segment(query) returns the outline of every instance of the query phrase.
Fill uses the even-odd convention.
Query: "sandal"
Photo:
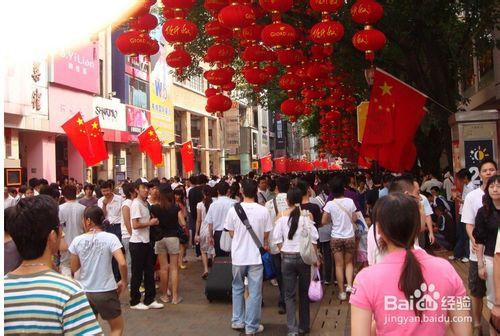
[[[180,304],[183,300],[182,296],[181,298],[180,296],[177,301],[173,302],[175,301],[170,302],[175,305]]]
[[[170,298],[167,293],[167,296],[160,296],[160,300],[165,303],[169,303],[171,302],[171,298]]]
[[[187,266],[185,265],[179,265],[179,267],[182,271],[183,270],[187,269]]]
[[[206,280],[208,276],[208,272],[204,272],[201,277],[202,277],[202,279]]]

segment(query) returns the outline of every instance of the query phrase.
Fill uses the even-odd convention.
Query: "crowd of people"
[[[192,249],[203,265],[200,282],[207,278],[216,259],[230,256],[232,267],[232,311],[231,328],[253,334],[262,332],[262,292],[266,264],[262,253],[269,253],[274,274],[270,280],[278,299],[278,313],[286,316],[288,335],[306,334],[310,331],[309,290],[312,273],[318,269],[324,286],[336,285],[338,299],[352,304],[351,331],[353,335],[387,334],[410,335],[443,335],[450,330],[456,335],[480,334],[483,297],[491,311],[491,334],[499,329],[500,291],[500,260],[499,242],[500,180],[495,161],[485,159],[478,165],[480,185],[472,181],[468,170],[463,169],[453,176],[447,171],[441,177],[434,174],[376,174],[371,171],[282,174],[213,177],[198,175],[188,178],[124,180],[117,183],[113,180],[83,185],[71,178],[50,184],[44,179],[30,179],[27,186],[5,189],[4,205],[5,225],[5,324],[4,333],[71,333],[94,334],[102,332],[95,316],[108,322],[112,335],[123,335],[125,323],[121,313],[120,296],[129,291],[131,310],[163,309],[166,304],[178,305],[183,301],[179,272],[188,267],[186,256]],[[468,297],[463,283],[450,261],[469,263]],[[455,307],[444,307],[442,298],[453,298]],[[434,254],[449,250],[449,261]],[[429,310],[429,301],[440,304]]]

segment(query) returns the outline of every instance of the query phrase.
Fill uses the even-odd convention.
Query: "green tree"
[[[375,64],[423,92],[439,104],[430,102],[427,106],[428,110],[416,137],[419,158],[424,169],[434,171],[439,170],[439,159],[444,150],[450,157],[451,149],[451,136],[448,124],[448,118],[464,100],[460,95],[458,83],[466,79],[467,74],[470,70],[473,53],[483,55],[499,45],[493,36],[494,26],[500,24],[500,6],[496,0],[379,0],[385,9],[384,18],[374,26],[385,33],[388,41],[386,47],[376,54]],[[369,66],[362,53],[356,50],[351,43],[351,38],[356,31],[363,28],[352,21],[349,10],[354,1],[348,1],[347,5],[334,17],[345,25],[345,36],[334,48],[333,60],[336,67],[349,75],[345,80],[354,88],[358,101],[369,99],[369,88],[364,78],[364,69]],[[188,76],[201,70],[197,67],[212,40],[203,33],[203,24],[210,18],[199,1],[188,17],[199,24],[201,35],[187,48],[194,56],[193,66],[186,71],[183,76]],[[267,107],[272,111],[279,111],[279,105],[285,96],[279,89],[276,80],[270,82],[260,93],[256,93],[240,79],[237,83],[239,92],[244,96]],[[307,28],[319,20],[319,14],[307,12],[308,1],[296,2],[295,8],[283,16],[283,21]],[[316,110],[311,116],[301,118],[300,122],[306,134],[317,135],[319,131],[318,114]],[[243,64],[237,60],[234,65],[238,67]],[[261,23],[268,22],[266,17]]]

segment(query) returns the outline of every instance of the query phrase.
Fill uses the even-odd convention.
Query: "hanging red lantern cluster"
[[[386,43],[386,38],[383,32],[373,28],[373,25],[381,19],[383,15],[383,6],[374,0],[357,0],[355,4],[351,8],[351,12],[352,18],[356,23],[365,25],[364,30],[356,32],[351,40],[355,48],[365,53],[365,58],[371,62],[374,62],[374,52],[384,47]]]
[[[321,21],[313,26],[310,31],[310,40],[317,44],[330,45],[339,41],[344,36],[344,28],[342,24],[337,21],[333,21],[330,16],[341,8],[343,4],[343,0],[331,0],[327,1],[323,0],[310,0],[310,5],[313,11],[317,11],[321,12]]]
[[[231,3],[227,6],[223,7],[220,11],[217,16],[219,21],[224,27],[237,31],[254,23],[256,19],[256,16],[254,12],[252,7],[247,4],[242,0],[231,0]]]
[[[149,13],[151,6],[156,2],[147,0],[143,2],[138,8],[129,20],[129,29],[120,35],[116,40],[115,45],[122,54],[134,57],[142,54],[148,58],[152,55],[156,54],[159,50],[159,44],[149,36],[149,32],[155,28],[158,23],[157,17]]]
[[[198,28],[194,23],[186,19],[185,17],[189,11],[194,5],[196,1],[194,0],[162,0],[164,7],[164,15],[167,20],[162,27],[162,32],[166,41],[174,46],[174,50],[166,56],[166,61],[169,66],[175,69],[178,74],[182,73],[183,69],[191,64],[191,57],[185,49],[185,44],[193,41],[196,37],[198,33]]]

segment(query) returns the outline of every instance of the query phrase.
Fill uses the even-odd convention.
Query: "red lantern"
[[[276,76],[278,72],[278,68],[275,66],[271,64],[268,64],[264,66],[263,70],[268,74],[270,78]]]
[[[260,39],[261,34],[263,27],[262,25],[253,24],[242,29],[239,37],[243,40],[252,41],[256,41]]]
[[[206,78],[208,82],[213,85],[223,85],[231,82],[233,76],[235,72],[233,68],[229,67],[225,67],[227,68],[223,68],[212,70],[206,71],[204,74],[205,80]]]
[[[179,9],[188,10],[192,8],[196,2],[196,0],[162,0],[163,5],[167,8]]]
[[[359,24],[366,25],[371,25],[377,22],[382,18],[383,14],[383,7],[377,2],[373,0],[358,0],[351,8],[351,13],[353,21]]]
[[[211,36],[217,37],[223,39],[230,39],[232,36],[232,32],[231,30],[227,28],[222,26],[219,21],[213,20],[215,21],[209,21],[209,22],[205,24],[204,28],[206,33]]]
[[[243,4],[234,3],[225,7],[220,11],[218,15],[218,19],[221,24],[227,28],[232,29],[240,29],[250,25],[256,20],[256,16],[251,7]]]
[[[137,30],[144,30],[149,31],[155,29],[158,24],[158,19],[153,15],[148,13],[139,17],[135,20],[131,22],[130,27]]]
[[[324,95],[324,91],[308,89],[303,89],[301,92],[302,96],[307,99],[310,100],[314,100],[322,98]]]
[[[219,93],[219,90],[214,88],[207,88],[209,89],[205,90],[205,96],[208,98]]]
[[[302,83],[301,79],[297,76],[293,74],[285,74],[280,78],[279,83],[280,88],[287,91],[296,91],[301,87]]]
[[[207,105],[208,109],[207,110],[209,109],[216,112],[223,112],[229,110],[232,106],[232,102],[230,98],[222,94],[217,94],[212,96],[207,99]]]
[[[355,48],[361,51],[365,52],[367,60],[373,61],[374,57],[374,52],[384,47],[386,43],[386,38],[384,34],[380,31],[376,29],[364,29],[366,30],[359,31],[352,37],[352,42]]]
[[[229,45],[223,44],[214,44],[207,49],[206,58],[210,63],[217,62],[225,64],[230,64],[233,59],[235,55],[235,52],[233,47]]]
[[[187,12],[185,11],[172,8],[168,8],[164,7],[163,10],[163,14],[166,19],[183,18],[187,15]]]
[[[221,86],[221,87],[223,91],[231,91],[235,89],[236,88],[236,84],[234,82],[230,82],[228,83]]]
[[[302,115],[304,112],[305,107],[303,103],[299,100],[293,98],[289,98],[282,103],[280,107],[281,111],[286,115],[290,117],[296,116],[295,117]]]
[[[213,13],[219,12],[220,10],[228,5],[228,0],[205,0],[204,4],[204,8]]]
[[[266,49],[260,45],[251,45],[246,48],[241,57],[244,61],[249,62],[260,62],[265,61],[268,57],[268,53]]]
[[[191,63],[191,55],[182,48],[178,49],[173,51],[167,55],[166,60],[167,63],[170,67],[175,68],[183,68],[189,66]]]
[[[336,21],[323,21],[316,24],[311,28],[310,33],[310,39],[314,42],[318,44],[329,44],[337,42],[343,37],[344,33],[344,28],[342,24]]]
[[[291,8],[293,4],[293,0],[259,0],[259,3],[262,8],[269,12],[280,13],[286,12],[287,11]]]
[[[328,67],[324,64],[316,62],[312,62],[307,66],[306,70],[307,76],[311,78],[312,79],[317,79],[326,78],[329,74],[329,72]],[[325,84],[321,83],[321,87]]]
[[[292,66],[301,61],[304,57],[301,51],[300,50],[286,49],[282,49],[284,50],[280,50],[276,51],[278,62],[284,66]]]
[[[251,67],[247,66],[242,69],[241,72],[245,78],[248,83],[255,86],[260,86],[264,84],[268,81],[269,81],[269,75],[263,70],[257,67]]]
[[[310,0],[310,4],[311,8],[315,11],[331,13],[338,11],[343,5],[344,1],[342,0]]]
[[[268,25],[262,30],[261,37],[262,41],[267,45],[271,47],[279,47],[290,46],[295,42],[297,38],[297,34],[295,28],[291,25],[280,22],[277,22],[272,24]]]
[[[186,43],[190,42],[195,39],[198,32],[198,29],[196,25],[190,21],[185,19],[181,19],[177,18],[168,21],[164,23],[163,28],[163,35],[166,41],[170,43]]]
[[[150,47],[148,43],[148,37],[146,34],[135,31],[127,31],[122,34],[117,38],[116,43],[118,50],[122,53],[126,55],[130,55],[135,56],[133,55],[141,54],[149,50]]]
[[[149,56],[154,55],[158,52],[160,48],[158,42],[148,37],[146,41],[147,43],[148,48],[143,52],[144,55]]]

